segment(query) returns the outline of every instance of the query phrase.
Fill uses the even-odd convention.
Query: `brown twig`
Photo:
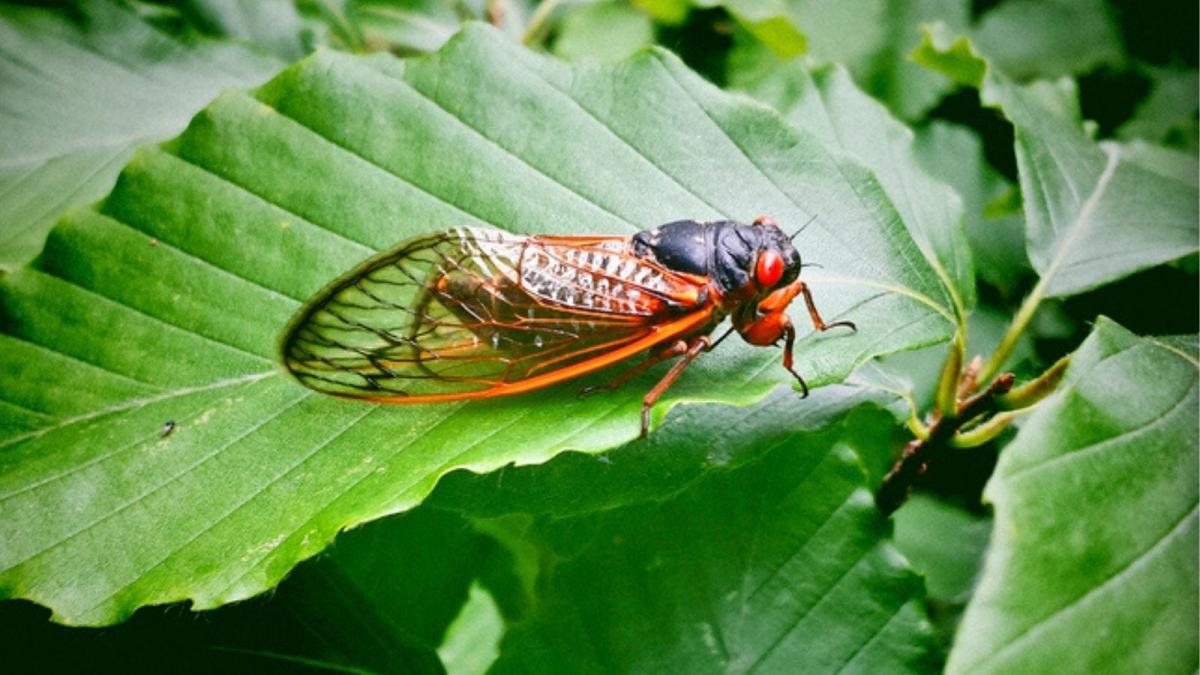
[[[876,496],[877,506],[884,515],[890,515],[905,502],[916,479],[924,473],[933,454],[950,446],[951,442],[962,427],[978,417],[999,411],[998,398],[1012,389],[1015,379],[1013,373],[1003,373],[995,378],[986,389],[966,398],[961,397],[975,387],[959,386],[960,397],[950,414],[937,413],[928,428],[928,439],[915,439],[907,444],[900,457],[883,480]],[[973,379],[979,368],[975,361],[967,367],[963,377],[963,385],[969,377]]]

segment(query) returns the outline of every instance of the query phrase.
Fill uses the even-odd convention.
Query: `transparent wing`
[[[702,280],[679,276],[632,255],[626,237],[523,237],[489,229],[460,228],[405,242],[359,266],[317,295],[295,316],[284,337],[282,349],[285,366],[305,385],[328,394],[393,402],[419,402],[493,396],[525,391],[590,372],[629,357],[666,340],[705,327],[713,312],[705,302]]]

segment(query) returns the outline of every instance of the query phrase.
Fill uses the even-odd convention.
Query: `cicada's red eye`
[[[772,249],[767,249],[761,252],[757,260],[755,274],[758,285],[763,288],[771,288],[782,278],[784,265],[782,258],[778,252]]]

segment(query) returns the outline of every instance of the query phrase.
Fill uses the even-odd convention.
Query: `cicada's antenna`
[[[814,222],[817,217],[815,213],[806,223],[799,228],[793,234],[789,236],[789,241],[794,241],[797,236],[798,236]]]

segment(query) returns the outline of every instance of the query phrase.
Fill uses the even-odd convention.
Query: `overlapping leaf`
[[[75,213],[57,227],[36,266],[7,276],[0,299],[5,333],[0,343],[0,584],[6,595],[31,598],[53,608],[59,621],[97,624],[121,619],[139,605],[190,598],[201,608],[260,593],[347,526],[414,506],[448,470],[541,462],[567,447],[594,452],[635,438],[640,400],[654,373],[611,395],[580,402],[574,384],[516,399],[417,407],[380,407],[320,397],[281,376],[274,362],[276,336],[303,299],[355,262],[406,237],[453,225],[480,224],[521,232],[624,233],[682,217],[747,219],[770,212],[790,229],[819,216],[799,240],[803,250],[817,251],[830,277],[811,281],[825,318],[853,318],[861,329],[851,336],[806,334],[799,347],[799,363],[814,384],[833,382],[870,357],[947,338],[954,305],[883,191],[862,166],[830,154],[815,136],[791,129],[772,111],[713,89],[664,52],[652,51],[613,68],[571,68],[525,52],[488,28],[472,27],[437,54],[411,62],[320,53],[298,64],[258,91],[224,94],[168,146],[139,153],[99,210]],[[749,403],[787,379],[775,352],[730,342],[701,362],[668,399]]]
[[[131,11],[100,0],[82,2],[73,12],[0,6],[0,86],[5,102],[0,112],[0,270],[13,269],[38,253],[48,230],[68,208],[98,199],[110,190],[117,174],[139,144],[163,140],[181,131],[188,119],[226,87],[259,85],[284,64],[241,45],[202,42],[187,43],[161,33],[141,20]]]
[[[853,408],[862,395],[822,389],[808,402],[780,390],[761,406],[743,411],[704,406],[687,409],[665,425],[681,433],[655,437],[652,447],[628,447],[612,453],[606,466],[588,458],[573,466],[559,458],[547,466],[507,471],[503,482],[517,481],[507,498],[492,500],[490,490],[475,489],[468,500],[459,487],[438,494],[433,504],[532,514],[529,538],[549,543],[554,558],[539,575],[537,601],[529,615],[512,626],[503,643],[495,672],[795,672],[925,672],[938,661],[921,601],[922,585],[888,541],[888,523],[877,513],[860,457],[886,456],[892,447],[890,414]],[[611,498],[625,492],[610,476],[667,488],[676,476],[690,477],[683,489],[621,504]],[[554,483],[580,484],[580,476],[589,471],[600,478],[579,497],[594,507],[569,515],[581,503],[542,497],[537,487],[554,492]],[[482,477],[470,483],[477,489],[497,482]],[[594,511],[597,497],[610,496],[603,511]],[[788,429],[791,420],[807,431]]]
[[[967,610],[948,664],[951,673],[1029,672],[1065,667],[1072,672],[1128,671],[1193,673],[1197,667],[1198,539],[1198,369],[1195,337],[1185,341],[1139,338],[1103,317],[1074,357],[1061,389],[1033,414],[1004,453],[985,494],[995,505],[995,526],[982,582]]]
[[[964,228],[978,277],[1009,295],[1015,294],[1023,281],[1032,272],[1025,253],[1023,220],[1018,206],[1006,209],[996,208],[1018,199],[1014,199],[1015,187],[989,166],[984,156],[982,141],[971,129],[936,120],[917,132],[914,147],[914,154],[920,166],[932,176],[951,185],[962,198],[964,207]]]

